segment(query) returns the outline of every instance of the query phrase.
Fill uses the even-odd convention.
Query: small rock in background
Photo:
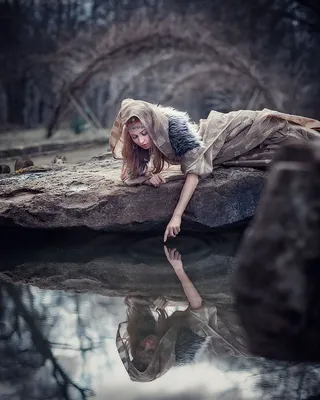
[[[20,158],[16,160],[14,168],[16,172],[17,171],[22,170],[22,169],[33,166],[34,164],[32,160],[28,158]]]
[[[60,156],[56,155],[52,162],[52,164],[66,164],[67,162],[67,158],[64,156]]]
[[[10,173],[10,168],[9,166],[4,164],[0,164],[0,173],[3,174]]]
[[[304,361],[320,361],[320,182],[320,143],[290,145],[282,148],[278,153],[274,161],[255,216],[246,232],[238,253],[237,267],[233,277],[233,287],[237,309],[243,326],[247,334],[249,348],[253,354],[276,359]]]

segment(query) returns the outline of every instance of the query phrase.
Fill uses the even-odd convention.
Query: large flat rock
[[[146,186],[130,187],[123,185],[119,178],[120,174],[121,162],[112,159],[110,154],[104,154],[81,164],[41,168],[34,168],[21,174],[3,175],[0,179],[0,227],[16,225],[31,228],[57,228],[86,227],[97,230],[117,231],[126,230],[138,230],[142,231],[162,227],[168,222],[177,203],[184,180],[177,166],[171,167],[165,172],[168,182],[159,188],[154,188]],[[186,211],[182,228],[189,226],[193,229],[206,229],[217,228],[242,221],[254,215],[264,183],[265,172],[252,169],[221,168],[214,171],[213,176],[201,181]]]

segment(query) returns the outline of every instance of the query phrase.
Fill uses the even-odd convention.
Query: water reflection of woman
[[[230,300],[214,305],[203,300],[184,270],[180,255],[176,249],[169,249],[165,247],[165,254],[181,283],[188,302],[181,302],[171,301],[163,297],[159,298],[147,298],[127,297],[125,301],[128,307],[127,312],[127,321],[119,325],[117,335],[117,348],[122,361],[131,379],[135,381],[146,382],[156,379],[164,374],[172,367],[206,359],[233,356],[239,356],[246,353],[244,342],[237,323],[237,316],[232,306]]]

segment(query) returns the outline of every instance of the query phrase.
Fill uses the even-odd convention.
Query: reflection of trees
[[[97,383],[97,376],[112,375],[112,368],[118,374],[122,366],[117,353],[117,362],[113,363],[111,356],[107,349],[106,342],[108,334],[114,346],[116,328],[112,331],[111,326],[125,320],[125,306],[123,305],[123,315],[119,314],[119,303],[122,299],[92,295],[36,289],[28,286],[14,286],[3,283],[0,289],[0,382],[1,390],[5,387],[9,394],[3,399],[12,400],[16,398],[31,399],[87,399],[91,392],[87,388]],[[238,381],[233,381],[234,373],[247,372],[243,386],[251,387],[259,393],[261,399],[301,400],[320,393],[319,384],[320,371],[317,365],[266,361],[262,359],[246,358],[228,362],[222,367],[226,372],[226,379],[230,379],[230,387],[236,387]],[[117,386],[117,398],[151,398],[146,392],[140,391],[140,385],[132,387],[124,376],[124,385]],[[77,365],[79,373],[75,373],[72,366],[65,366],[59,353],[69,356],[70,352],[80,355]],[[104,386],[99,388],[108,399],[108,388],[113,385],[104,379]],[[196,390],[199,386],[199,377],[190,377]],[[201,391],[189,398],[207,398]],[[211,362],[213,377],[216,365],[214,357]],[[215,389],[215,382],[208,382],[211,390]],[[90,363],[94,358],[94,367],[90,371]],[[163,398],[155,392],[153,399]],[[168,385],[172,378],[168,372]],[[206,376],[211,373],[208,365]],[[176,394],[177,398],[185,398]]]
[[[78,393],[82,399],[87,399],[92,392],[88,389],[82,387],[73,380],[60,364],[52,350],[55,344],[47,340],[46,336],[56,323],[58,318],[52,319],[51,324],[47,324],[48,312],[44,306],[41,313],[35,308],[33,295],[30,288],[10,286],[4,283],[1,293],[3,306],[2,313],[1,346],[2,355],[0,363],[1,367],[1,381],[14,387],[15,391],[14,395],[23,395],[24,399],[30,398],[53,399],[72,399],[70,393]],[[47,379],[41,379],[37,382],[38,373],[42,377]],[[83,347],[81,351],[85,352],[88,348]]]
[[[261,367],[258,383],[258,386],[262,388],[263,395],[262,399],[300,399],[307,399],[308,396],[319,395],[320,370],[318,365],[309,365],[301,363],[292,363],[290,364],[277,362],[278,366],[274,363],[270,362],[269,366],[267,362],[266,365]]]

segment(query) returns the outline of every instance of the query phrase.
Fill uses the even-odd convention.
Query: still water
[[[146,236],[136,234],[120,235],[113,234],[51,232],[7,236],[4,241],[0,272],[0,400],[37,399],[162,399],[310,399],[320,397],[320,366],[308,364],[279,362],[254,357],[237,350],[236,340],[241,336],[241,328],[235,318],[231,289],[231,277],[235,264],[235,257],[242,233],[242,229],[207,235],[192,234],[182,235],[169,243],[165,251],[160,235]],[[127,321],[129,312],[138,307],[150,310],[156,320],[164,309],[168,319],[175,315],[190,315],[190,304],[200,298],[202,306],[192,316],[197,325],[213,328],[211,342],[194,333],[187,335],[188,340],[178,342],[161,358],[163,373],[149,383],[131,380],[119,353],[116,340],[118,327]],[[135,321],[135,330],[146,321],[146,317]],[[166,363],[173,354],[174,362]]]

